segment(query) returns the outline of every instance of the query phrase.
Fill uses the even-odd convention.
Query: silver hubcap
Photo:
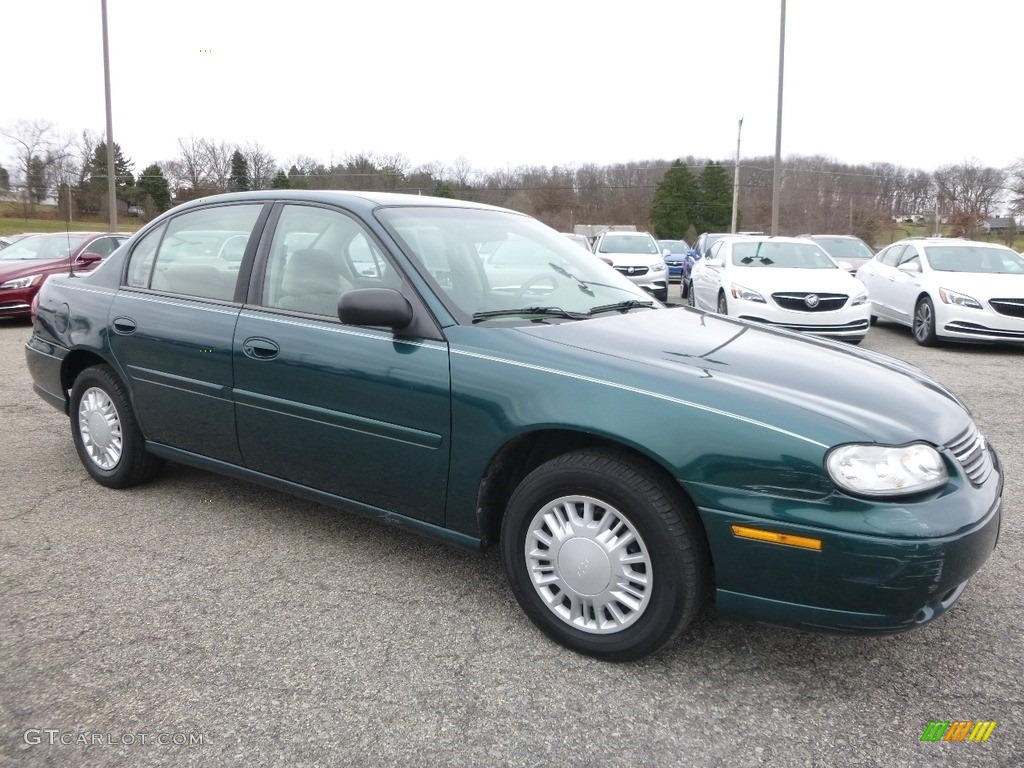
[[[94,387],[87,390],[81,399],[78,410],[78,425],[83,445],[89,458],[95,465],[104,470],[110,470],[117,466],[123,451],[123,439],[119,415],[114,404],[106,392],[99,388]]]
[[[925,302],[921,302],[918,307],[916,313],[915,333],[918,340],[925,340],[929,334],[932,320],[930,306]]]
[[[532,583],[541,599],[559,619],[583,631],[596,634],[608,634],[621,631],[635,622],[649,605],[653,580],[650,558],[644,543],[629,520],[613,507],[595,498],[584,496],[567,496],[552,501],[538,512],[530,523],[525,543],[525,559]]]

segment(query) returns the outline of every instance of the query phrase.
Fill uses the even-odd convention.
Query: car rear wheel
[[[120,488],[132,486],[150,479],[163,464],[163,460],[148,454],[124,385],[109,366],[101,365],[85,369],[76,379],[71,391],[70,417],[74,443],[81,461],[94,480],[107,487]]]
[[[526,614],[550,638],[578,652],[613,661],[635,660],[663,648],[691,624],[707,593],[707,550],[692,508],[666,478],[626,452],[612,449],[574,451],[546,462],[529,474],[512,494],[502,526],[502,555],[513,592]]]
[[[915,339],[921,346],[935,346],[937,339],[935,328],[935,318],[934,307],[930,298],[926,296],[919,300],[915,308],[912,331]]]

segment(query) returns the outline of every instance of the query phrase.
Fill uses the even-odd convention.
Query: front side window
[[[146,235],[134,248],[129,261],[127,284],[134,287],[193,297],[229,301],[233,298],[241,259],[263,206],[259,203],[204,208],[187,212],[173,218],[164,226]]]
[[[898,244],[891,246],[880,253],[877,258],[883,265],[894,267],[898,264],[900,257],[906,245]]]
[[[263,278],[260,302],[262,306],[337,318],[337,306],[342,293],[357,287],[398,287],[400,280],[371,236],[355,219],[336,210],[300,205],[285,205],[282,210],[275,231]]]

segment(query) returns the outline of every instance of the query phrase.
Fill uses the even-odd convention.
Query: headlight
[[[651,272],[660,272],[665,270],[666,266],[664,262],[658,262],[650,267]]]
[[[733,297],[739,299],[752,302],[762,303],[766,303],[764,298],[757,292],[739,285],[737,284],[733,284],[730,289]]]
[[[851,303],[851,306],[857,306],[862,305],[868,302],[869,298],[867,292],[863,292],[856,296]]]
[[[29,287],[37,281],[41,281],[43,275],[37,274],[10,280],[0,284],[0,290],[9,289],[23,289]]]
[[[831,479],[837,486],[856,495],[876,496],[908,495],[933,489],[944,485],[949,478],[943,459],[935,449],[921,442],[899,447],[868,444],[850,444],[833,448],[826,457],[826,468]]]
[[[978,309],[983,309],[982,305],[972,297],[946,289],[940,288],[938,292],[940,298],[944,303],[967,308]]]

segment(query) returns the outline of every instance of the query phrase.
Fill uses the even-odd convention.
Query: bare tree
[[[58,183],[66,182],[65,176],[69,169],[68,158],[74,142],[72,136],[62,136],[55,126],[46,120],[19,120],[1,129],[0,133],[14,146],[16,159],[15,174],[22,187],[27,216],[34,214],[36,203],[41,202]]]
[[[277,169],[276,161],[272,155],[257,142],[253,141],[240,150],[247,161],[250,175],[250,184],[252,189],[257,190],[269,189]]]
[[[1014,213],[1018,215],[1024,215],[1024,158],[1020,158],[1010,166],[1008,173],[1009,181],[1009,189],[1011,197],[1010,202]]]
[[[231,159],[235,148],[225,142],[206,139],[202,139],[200,143],[203,158],[206,166],[207,180],[214,190],[219,192],[228,191],[231,174]]]
[[[940,208],[955,218],[956,233],[970,236],[978,233],[1005,188],[1007,175],[1005,170],[982,166],[977,160],[971,160],[958,165],[948,165],[938,168],[932,175],[937,187]]]

